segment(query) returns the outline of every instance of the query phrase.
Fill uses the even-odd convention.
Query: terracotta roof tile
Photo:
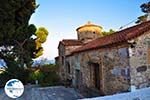
[[[150,30],[150,21],[146,21],[148,22],[144,22],[140,24],[130,27],[120,31],[116,32],[113,34],[100,38],[97,39],[87,43],[83,45],[83,46],[76,49],[71,53],[74,53],[80,52],[93,49],[98,48],[109,45],[114,44],[120,42],[125,42],[129,40],[133,39],[141,35]]]
[[[61,41],[62,44],[66,46],[70,46],[81,45],[83,44],[81,41],[73,39],[65,39]]]

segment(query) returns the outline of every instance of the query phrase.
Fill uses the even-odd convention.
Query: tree
[[[115,31],[112,29],[111,28],[108,32],[104,31],[102,32],[103,36],[106,36],[114,33]]]
[[[143,15],[138,17],[138,20],[134,23],[138,23],[136,24],[144,22],[148,20],[148,17],[150,17],[150,2],[146,2],[148,3],[143,3],[140,7],[142,12],[146,14]]]
[[[139,24],[138,23],[146,22],[148,19],[148,14],[144,14],[146,15],[139,16],[137,21],[135,23]]]
[[[7,61],[11,59],[17,61],[20,67],[21,66],[30,66],[32,63],[32,58],[35,58],[40,56],[41,55],[42,55],[43,48],[42,48],[41,44],[45,42],[48,34],[48,32],[45,28],[41,27],[37,30],[34,24],[29,25],[28,23],[31,16],[34,12],[37,7],[35,3],[35,0],[28,0],[24,1],[20,0],[18,1],[9,1],[11,2],[6,1],[2,2],[0,0],[0,8],[1,6],[0,14],[0,20],[1,20],[0,25],[0,47],[0,59],[2,59],[7,63],[8,63]],[[36,43],[39,42],[40,44],[40,46]],[[37,38],[32,38],[34,36]],[[1,15],[5,15],[3,16],[1,16]]]
[[[34,55],[32,52],[36,51],[34,50],[35,44],[34,39],[31,38],[32,34],[33,36],[37,28],[33,25],[29,25],[28,22],[31,16],[35,9],[34,2],[34,0],[28,0],[24,1],[20,0],[21,1],[0,1],[0,20],[1,18],[0,25],[0,48],[1,46],[0,58],[4,60],[8,67],[9,60],[14,60],[18,62],[19,62],[20,65],[18,66],[24,66],[24,63],[29,64],[31,59],[28,58],[35,56]],[[2,15],[4,16],[1,16]]]
[[[38,69],[36,70],[31,73],[30,73],[29,77],[32,82],[32,80],[35,81],[36,85],[37,84],[41,81],[42,81],[43,77],[44,79],[44,74]]]
[[[146,3],[143,3],[140,7],[142,11],[142,12],[146,13],[150,13],[150,1]]]
[[[15,78],[16,78],[20,77],[21,73],[22,71],[23,73],[24,68],[29,67],[31,66],[33,62],[32,59],[40,56],[41,55],[43,50],[42,50],[38,48],[37,50],[37,45],[36,41],[40,40],[40,42],[41,44],[45,42],[46,40],[47,34],[48,36],[48,31],[45,29],[41,30],[41,28],[37,29],[35,25],[31,24],[29,26],[29,20],[31,16],[35,11],[35,9],[40,5],[36,5],[35,0],[7,0],[3,1],[1,0],[0,3],[0,59],[3,59],[5,62],[7,67],[6,69],[6,73],[13,74],[14,74]],[[39,35],[40,33],[44,34],[46,34],[44,38],[43,35]],[[42,41],[43,38],[45,41]],[[19,71],[17,70],[15,69],[19,69]],[[39,47],[42,48],[42,46]],[[41,52],[40,53],[40,54],[37,53]],[[19,74],[16,73],[19,72]],[[35,37],[37,38],[32,38]]]
[[[36,32],[36,34],[37,38],[35,42],[36,42],[36,49],[37,51],[35,57],[38,57],[42,55],[43,53],[43,48],[41,44],[45,42],[48,35],[48,31],[43,27],[40,27]]]

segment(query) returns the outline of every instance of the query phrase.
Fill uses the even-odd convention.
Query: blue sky
[[[38,27],[43,26],[47,28],[49,32],[49,35],[46,42],[43,45],[44,49],[44,53],[42,57],[44,57],[49,59],[53,59],[58,55],[57,51],[58,53],[57,47],[60,40],[65,39],[76,39],[77,37],[76,32],[76,28],[87,23],[89,21],[93,22],[94,23],[103,27],[103,30],[107,31],[107,30],[111,29],[115,29],[116,31],[122,26],[134,20],[139,16],[143,14],[140,9],[140,5],[145,2],[147,2],[150,0],[37,0],[37,4],[40,4],[39,8],[38,8],[32,16],[29,22],[34,24]]]

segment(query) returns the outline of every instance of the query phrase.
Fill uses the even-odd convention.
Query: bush
[[[17,67],[18,68],[13,67],[15,68],[6,68],[4,72],[0,74],[0,86],[4,86],[8,80],[13,79],[19,79],[24,85],[28,83],[28,79],[30,71],[23,68]]]
[[[57,72],[48,72],[44,73],[44,76],[41,82],[40,83],[41,86],[54,86],[59,85],[59,78],[57,74],[55,73]]]
[[[35,68],[25,69],[21,67],[14,66],[6,68],[6,71],[0,74],[0,86],[4,86],[8,80],[13,79],[18,79],[23,82],[24,85],[28,83],[35,84],[35,81],[38,80],[40,86],[54,86],[59,85],[60,81],[59,82],[59,77],[57,73],[57,69],[58,69],[54,64],[50,64],[48,65],[44,65],[39,68],[36,68],[36,70],[33,69]]]
[[[29,77],[29,81],[33,83],[35,83],[36,79],[37,80],[40,82],[41,82],[44,76],[42,72],[38,69],[30,73]]]
[[[41,69],[42,74],[43,72],[43,77],[39,82],[40,86],[54,86],[59,85],[60,81],[59,77],[57,73],[58,68],[53,64],[47,64],[40,67]]]

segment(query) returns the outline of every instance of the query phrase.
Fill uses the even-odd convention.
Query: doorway
[[[93,74],[95,88],[99,90],[100,90],[100,77],[99,64],[97,63],[93,63],[94,73],[93,72],[94,76]]]
[[[76,69],[75,72],[76,80],[75,81],[77,89],[78,87],[79,89],[80,82],[79,84],[80,80],[80,70]]]

